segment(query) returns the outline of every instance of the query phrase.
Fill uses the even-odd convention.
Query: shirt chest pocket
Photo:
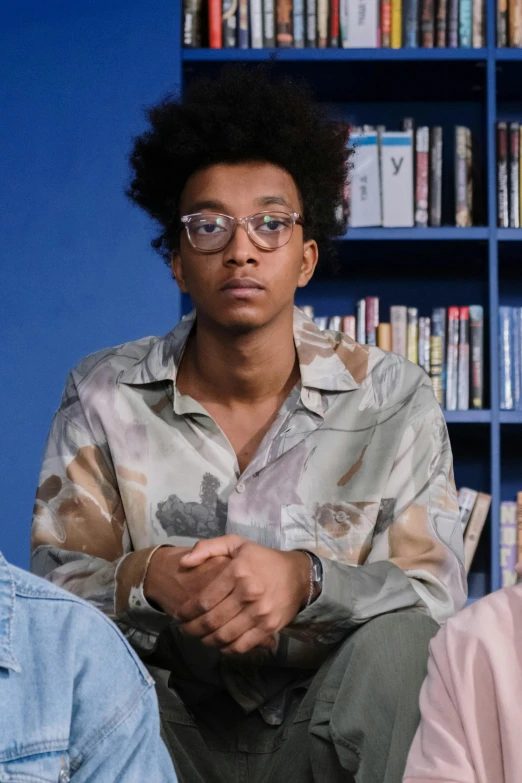
[[[24,748],[21,747],[20,753],[16,758],[7,760],[0,760],[0,783],[66,783],[70,780],[69,761],[66,747],[48,752],[31,752],[24,755]]]

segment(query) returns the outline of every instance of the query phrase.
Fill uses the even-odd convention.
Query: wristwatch
[[[323,582],[323,567],[320,558],[314,553],[307,550],[302,550],[307,554],[310,559],[310,595],[306,606],[308,606],[316,600],[322,592]]]

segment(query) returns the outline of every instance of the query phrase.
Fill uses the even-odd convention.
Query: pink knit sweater
[[[522,583],[494,593],[470,606],[451,619],[432,641],[427,677],[421,691],[420,702],[422,718],[410,752],[403,783],[522,783]]]

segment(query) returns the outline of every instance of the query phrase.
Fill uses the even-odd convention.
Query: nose
[[[249,264],[257,265],[259,262],[259,257],[260,251],[251,240],[244,224],[239,224],[236,228],[235,232],[230,242],[223,252],[223,264],[227,266],[243,266]]]

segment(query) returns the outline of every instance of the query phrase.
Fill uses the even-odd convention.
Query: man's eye
[[[201,235],[205,235],[220,233],[224,231],[224,227],[215,222],[206,222],[194,227],[195,233]]]
[[[282,220],[272,219],[267,221],[266,220],[256,229],[259,231],[271,233],[269,232],[275,232],[280,231],[285,228],[285,224]]]

